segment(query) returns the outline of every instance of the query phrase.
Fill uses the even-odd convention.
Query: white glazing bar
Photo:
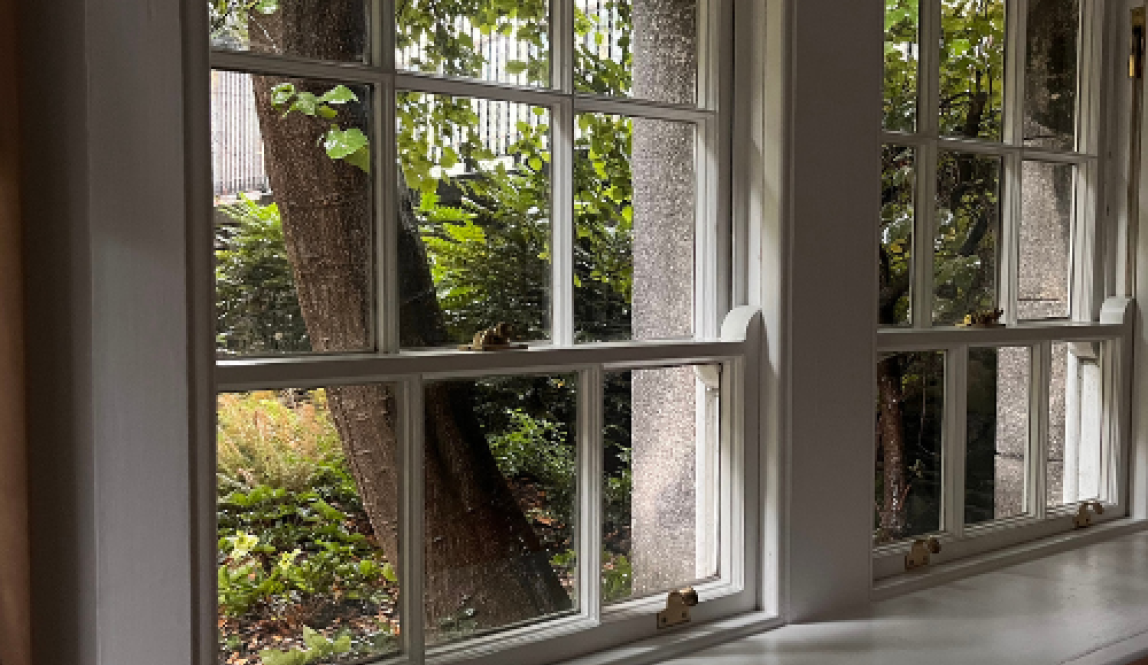
[[[551,221],[552,244],[551,261],[551,338],[556,347],[572,346],[574,342],[574,246],[576,235],[575,223],[573,174],[574,170],[575,113],[568,97],[551,106]]]
[[[709,338],[718,334],[723,316],[733,308],[733,200],[732,194],[733,158],[732,138],[733,132],[734,55],[730,39],[722,39],[723,35],[733,35],[733,4],[731,0],[709,0],[712,10],[708,33],[708,96],[717,113],[708,123],[712,140],[716,146],[716,161],[710,182],[713,220],[715,237],[708,249],[712,264],[713,298],[708,316],[712,330],[703,330],[703,337]]]
[[[753,467],[746,462],[759,459],[748,454],[745,435],[746,379],[747,374],[744,359],[737,359],[721,366],[721,391],[718,397],[718,439],[720,446],[718,460],[719,476],[718,485],[720,497],[719,530],[719,575],[737,589],[760,581],[757,571],[749,572],[746,559],[757,561],[750,553],[746,537],[746,514],[752,509],[746,504],[755,498],[749,493],[747,469]],[[764,594],[766,589],[758,589]]]
[[[578,598],[581,615],[596,622],[601,618],[602,492],[603,466],[603,443],[602,438],[604,399],[603,392],[603,373],[598,365],[580,371],[579,377],[578,464],[579,474],[577,479],[579,500],[577,549],[578,553]]]
[[[371,29],[372,63],[386,72],[393,72],[395,68],[395,57],[397,34],[395,0],[371,0]]]
[[[402,384],[400,395],[402,401],[400,431],[400,461],[402,472],[400,476],[400,542],[401,556],[398,574],[400,581],[401,635],[403,650],[413,664],[420,665],[425,656],[424,595],[425,556],[424,493],[424,387],[421,378],[412,377]]]
[[[980,329],[955,327],[940,327],[926,331],[917,331],[905,329],[883,329],[878,334],[877,349],[882,352],[893,352],[951,348],[958,345],[999,345],[1036,343],[1042,341],[1061,340],[1088,341],[1113,339],[1123,334],[1123,326],[1116,324],[1058,322],[1052,323],[1023,323],[1016,326]]]
[[[1002,160],[1002,170],[1000,201],[1000,220],[996,255],[998,262],[997,275],[998,283],[997,287],[998,307],[1004,310],[1003,322],[1008,326],[1015,326],[1019,320],[1017,311],[1019,275],[1018,265],[1020,237],[1020,228],[1023,212],[1023,201],[1022,178],[1023,162],[1019,154],[1011,154]]]
[[[914,205],[913,254],[911,258],[911,316],[913,329],[924,330],[932,328],[934,275],[934,242],[936,214],[937,172],[939,158],[937,144],[929,142],[921,145],[916,149]]]
[[[1071,319],[1078,321],[1096,321],[1105,294],[1096,291],[1104,285],[1103,243],[1096,220],[1098,165],[1092,164],[1074,169],[1074,179],[1070,241],[1070,303]]]
[[[1019,242],[1019,232],[1023,211],[1022,171],[1023,159],[1019,152],[1009,152],[1002,161],[1000,226],[997,245],[998,273],[997,296],[998,307],[1004,310],[1003,322],[1007,325],[1015,325],[1018,320],[1017,310]],[[1007,42],[1004,87],[1003,137],[1006,144],[1014,147],[1023,146],[1026,46],[1027,0],[1010,0],[1007,4],[1006,27]]]
[[[1022,146],[1024,142],[1023,130],[1025,89],[1025,75],[1027,52],[1026,31],[1028,7],[1028,0],[1008,0],[1006,4],[1006,41],[1003,112],[1003,141],[1010,146]]]
[[[1031,517],[1037,517],[1038,507],[1044,495],[1045,482],[1041,472],[1043,468],[1039,460],[1045,449],[1041,442],[1047,439],[1048,372],[1042,366],[1044,359],[1044,343],[1029,347],[1030,367],[1028,393],[1028,437],[1025,462],[1024,505],[1025,513]]]
[[[1032,458],[1029,465],[1029,471],[1033,477],[1033,487],[1029,495],[1034,502],[1031,513],[1036,519],[1044,519],[1047,515],[1048,492],[1047,477],[1050,428],[1050,419],[1052,356],[1052,341],[1046,341],[1036,345],[1032,373],[1033,393],[1030,401],[1033,413],[1029,416],[1033,426],[1034,442]]]
[[[212,51],[210,57],[212,68],[242,71],[250,73],[324,79],[347,83],[375,84],[381,81],[385,73],[375,66],[362,63],[343,63],[316,61],[286,55],[246,52]]]
[[[911,315],[913,328],[926,329],[932,326],[934,270],[934,232],[936,216],[936,202],[938,148],[935,142],[927,141],[918,145],[916,152],[914,210],[911,301]],[[940,99],[940,72],[941,0],[926,0],[919,3],[919,85],[917,129],[919,134],[933,138],[938,134]]]
[[[550,0],[550,43],[551,83],[560,93],[573,94],[574,90],[575,49],[574,38],[574,0]]]
[[[375,313],[377,350],[382,353],[395,353],[400,349],[399,330],[399,314],[400,292],[398,263],[399,209],[399,179],[396,150],[397,132],[395,109],[396,98],[391,77],[382,84],[375,87],[372,113],[377,148],[374,162],[375,209],[374,226],[376,248],[375,257]]]
[[[464,376],[498,373],[523,373],[597,363],[626,365],[636,367],[713,361],[743,355],[744,342],[734,341],[697,342],[682,340],[659,342],[629,342],[561,347],[546,345],[518,351],[488,352],[435,351],[405,352],[389,355],[357,355],[284,358],[266,358],[255,360],[223,361],[216,366],[216,389],[222,391],[312,385],[332,385],[381,380],[418,374]]]
[[[694,335],[700,338],[711,338],[717,335],[717,282],[716,251],[718,232],[718,224],[716,192],[720,147],[717,129],[711,121],[696,124],[695,139],[695,245],[694,252],[695,266],[693,320]]]
[[[715,115],[714,111],[687,106],[660,103],[642,100],[619,99],[577,95],[574,99],[575,110],[580,113],[589,112],[683,122],[701,122]]]
[[[954,538],[962,538],[964,529],[965,478],[967,439],[968,346],[961,345],[947,351],[945,359],[945,386],[942,455],[942,530]]]

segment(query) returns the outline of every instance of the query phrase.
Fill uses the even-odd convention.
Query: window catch
[[[1074,527],[1078,529],[1090,527],[1092,524],[1092,518],[1093,514],[1099,515],[1104,513],[1103,505],[1095,501],[1087,501],[1080,504],[1077,513],[1074,518]]]
[[[1129,77],[1135,79],[1143,79],[1143,74],[1145,43],[1145,11],[1143,7],[1131,9],[1131,50],[1129,58]]]
[[[528,345],[511,343],[513,331],[511,326],[503,321],[492,327],[478,332],[474,336],[471,344],[458,346],[459,350],[470,351],[500,351],[520,349],[526,349]]]
[[[679,590],[671,591],[668,595],[666,609],[657,614],[657,625],[659,629],[672,627],[684,623],[691,622],[691,617],[689,608],[698,604],[699,600],[698,592],[690,586]]]
[[[912,544],[909,552],[905,557],[905,570],[911,570],[930,565],[931,555],[941,552],[941,543],[934,537],[930,536],[929,538],[915,540]]]

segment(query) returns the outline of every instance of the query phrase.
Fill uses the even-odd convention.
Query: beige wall
[[[17,89],[17,60],[16,0],[0,0],[0,88],[6,101],[0,120],[0,661],[5,665],[30,665],[27,514],[26,459],[24,429],[24,367],[21,245],[17,148],[19,136],[15,101]]]

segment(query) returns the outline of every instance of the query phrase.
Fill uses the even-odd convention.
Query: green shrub
[[[340,440],[327,408],[325,390],[315,390],[303,393],[292,391],[263,391],[234,394],[222,394],[218,397],[217,452],[217,470],[221,492],[250,489],[261,486],[301,491],[311,486],[317,474],[342,462],[342,454]]]

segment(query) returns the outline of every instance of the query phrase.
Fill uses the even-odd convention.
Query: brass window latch
[[[1099,515],[1104,513],[1104,509],[1103,505],[1095,501],[1087,501],[1081,503],[1074,518],[1074,527],[1078,529],[1090,527],[1092,524],[1092,518],[1093,514]]]
[[[935,554],[941,552],[941,543],[934,537],[931,536],[926,539],[918,539],[913,542],[909,551],[905,557],[905,570],[912,570],[930,565],[931,559],[931,554]]]
[[[671,591],[668,595],[666,609],[657,614],[657,625],[659,629],[666,628],[690,622],[691,618],[689,608],[698,604],[699,597],[696,591],[691,586],[680,590]]]

